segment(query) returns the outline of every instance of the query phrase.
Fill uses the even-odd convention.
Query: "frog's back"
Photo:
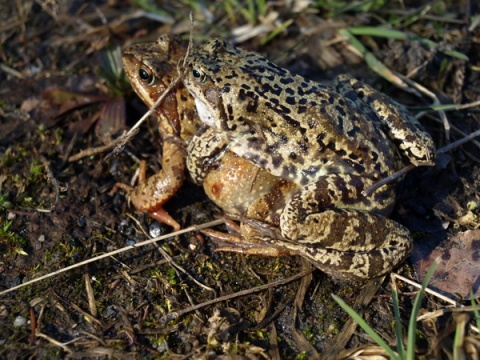
[[[385,177],[396,170],[398,155],[371,109],[348,98],[323,85],[306,79],[278,66],[258,53],[234,47],[220,38],[207,43],[197,56],[214,79],[222,96],[225,116],[222,126],[229,134],[232,140],[232,150],[241,156],[251,160],[260,166],[267,169],[273,174],[300,183],[306,183],[316,178],[323,173],[353,173],[374,179]]]

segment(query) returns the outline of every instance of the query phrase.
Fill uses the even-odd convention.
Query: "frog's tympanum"
[[[405,259],[411,251],[412,242],[409,230],[388,218],[395,201],[395,184],[385,184],[367,197],[361,192],[409,163],[419,166],[433,164],[435,149],[432,139],[403,106],[367,85],[347,76],[339,76],[331,87],[308,80],[276,65],[258,53],[237,48],[218,38],[206,44],[192,55],[184,77],[184,84],[193,96],[200,119],[208,127],[195,134],[188,146],[187,167],[193,179],[204,186],[213,200],[229,198],[221,207],[242,222],[237,234],[226,234],[210,231],[210,235],[229,244],[223,250],[272,254],[288,253],[301,255],[326,272],[349,278],[369,278],[385,274]],[[240,180],[236,174],[236,160],[243,165]],[[244,159],[255,166],[244,165]]]

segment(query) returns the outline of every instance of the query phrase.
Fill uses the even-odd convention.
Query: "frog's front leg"
[[[134,188],[124,184],[120,183],[115,184],[113,191],[120,188],[128,192],[129,199],[137,211],[147,212],[149,216],[158,221],[173,227],[174,231],[180,230],[180,225],[163,209],[163,205],[180,189],[183,183],[185,174],[185,159],[186,157],[184,143],[180,138],[172,135],[166,135],[163,140],[162,170],[146,180],[145,168],[145,164],[140,170],[139,184]]]
[[[335,174],[325,176],[296,193],[286,205],[280,217],[280,227],[282,236],[287,240],[267,239],[267,242],[296,252],[312,261],[319,268],[329,273],[339,273],[347,277],[358,278],[369,278],[382,275],[388,272],[405,260],[412,250],[412,241],[409,231],[399,224],[383,215],[375,213],[376,202],[372,197],[372,207],[368,205],[368,198],[356,198],[352,196],[355,192],[342,191],[338,184],[345,180],[345,176]]]
[[[228,149],[228,139],[226,135],[208,127],[204,127],[197,132],[190,141],[187,150],[187,168],[192,179],[197,185],[201,185],[209,172],[212,166],[218,163]]]

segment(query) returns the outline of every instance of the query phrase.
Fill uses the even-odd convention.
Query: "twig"
[[[184,274],[185,275],[196,284],[201,287],[216,294],[216,291],[212,288],[207,286],[200,282],[191,275],[181,266],[176,263],[169,254],[156,243],[154,245],[160,253],[169,264],[171,266],[176,270]],[[149,235],[141,225],[138,221],[137,219],[132,216],[130,216],[131,219],[137,223],[137,225],[146,237],[150,237]],[[177,273],[177,277],[179,275],[177,271]]]
[[[85,285],[87,296],[90,314],[94,317],[97,317],[98,312],[97,311],[95,297],[93,288],[91,284],[91,278],[88,273],[85,273],[84,276]]]
[[[441,104],[437,96],[432,92],[423,86],[416,82],[400,74],[398,74],[407,84],[411,86],[416,90],[432,99],[433,101],[433,106],[440,106]],[[445,133],[446,142],[449,142],[450,136],[450,124],[444,110],[439,110],[438,112],[443,122]]]
[[[415,168],[417,167],[411,163],[403,168],[391,175],[379,181],[366,189],[362,191],[362,195],[367,196],[371,195],[373,192],[382,186],[395,180],[404,175]],[[470,141],[476,137],[480,135],[480,130],[478,130],[464,137],[437,150],[436,154],[440,154],[448,152],[453,149],[460,146],[465,143]]]
[[[8,74],[18,78],[21,79],[25,78],[24,77],[21,72],[18,71],[2,63],[0,63],[0,70],[2,70]]]
[[[108,144],[99,147],[87,149],[80,152],[68,158],[68,162],[73,162],[85,157],[98,154],[114,148],[114,150],[107,155],[104,160],[108,160],[111,156],[115,156],[122,151],[127,143],[138,133],[138,129],[143,122],[151,115],[158,106],[165,98],[169,93],[177,84],[181,79],[180,75],[174,79],[162,94],[155,102],[152,106],[137,122],[128,132],[125,132],[119,137]]]
[[[29,344],[30,346],[34,346],[35,344],[37,325],[36,321],[35,312],[33,307],[30,307],[29,311],[30,315],[30,324],[31,332],[29,340]]]
[[[439,153],[444,153],[448,152],[453,149],[460,146],[478,136],[480,136],[480,129],[458,140],[443,147],[437,151],[437,155]]]
[[[86,337],[81,337],[62,343],[42,333],[38,332],[37,332],[35,336],[40,337],[45,339],[51,343],[61,348],[66,352],[70,354],[73,354],[73,352],[67,345],[71,344],[84,339]]]
[[[126,143],[130,141],[130,140],[138,131],[139,126],[144,122],[149,115],[151,115],[158,106],[165,98],[169,93],[177,84],[181,79],[180,75],[174,79],[167,88],[162,94],[155,102],[153,105],[127,133],[122,134],[119,138],[115,140],[116,145],[113,151],[106,156],[104,160],[108,160],[112,156],[116,155],[123,150]]]
[[[459,307],[464,306],[455,301],[431,289],[427,287],[425,290],[425,292],[435,296],[457,307]],[[416,282],[405,277],[397,274],[396,273],[392,273],[391,275],[396,278],[409,284],[419,289],[423,286],[417,282]]]
[[[264,285],[259,286],[246,290],[241,291],[231,294],[227,295],[208,301],[195,305],[186,309],[170,313],[166,315],[161,319],[161,323],[166,324],[171,321],[190,312],[195,311],[199,309],[219,302],[225,301],[230,299],[247,295],[280,285],[283,285],[290,282],[300,278],[313,272],[317,268],[312,268],[307,270],[290,277],[272,282]]]
[[[74,303],[70,302],[69,305],[74,310],[79,313],[84,317],[86,318],[88,322],[92,322],[100,326],[103,326],[102,322],[96,318],[96,317],[84,310]]]
[[[404,175],[415,168],[417,167],[411,163],[403,168],[389,176],[377,182],[371,186],[361,192],[363,196],[368,196],[372,194],[372,193],[382,186],[395,180]]]
[[[189,227],[185,229],[141,242],[140,243],[118,249],[111,252],[96,256],[81,262],[64,268],[59,270],[34,279],[28,281],[24,283],[2,291],[1,290],[0,295],[3,295],[40,281],[54,276],[59,274],[102,259],[108,257],[128,251],[135,248],[139,248],[157,241],[163,240],[179,235],[194,231],[197,231],[206,228],[218,225],[223,223],[223,220],[215,220],[210,222],[199,225]]]
[[[442,300],[456,307],[455,308],[451,308],[439,310],[429,313],[423,314],[417,318],[417,321],[425,320],[438,314],[439,311],[442,313],[436,317],[438,317],[446,313],[445,311],[455,312],[462,311],[470,311],[474,310],[470,307],[467,307],[460,303],[452,299],[447,297],[440,293],[427,287],[426,286],[425,292]],[[396,278],[409,284],[420,289],[421,285],[419,283],[402,276],[395,273],[391,274],[392,279]],[[470,328],[478,334],[480,332],[478,328],[470,323]]]
[[[93,148],[91,148],[83,150],[76,154],[71,156],[68,158],[68,162],[74,162],[86,157],[99,154],[104,152],[114,147],[115,145],[115,141],[113,141],[108,144],[101,146]]]
[[[470,108],[480,106],[480,100],[472,102],[463,104],[444,104],[436,106],[428,107],[431,108],[435,111],[439,110],[448,111],[456,111]]]
[[[185,69],[187,65],[188,60],[191,50],[193,46],[193,29],[194,23],[193,14],[191,11],[189,15],[190,22],[189,41],[186,53],[183,60],[182,68]],[[179,72],[180,74],[182,73],[180,72]]]
[[[179,78],[183,78],[186,70],[190,55],[191,51],[193,47],[193,27],[194,25],[193,14],[194,13],[190,12],[189,17],[190,21],[189,40],[186,52],[185,51],[185,55],[183,58],[183,62],[181,58],[177,64],[177,71],[179,75],[178,76]]]
[[[453,124],[451,124],[451,129],[457,133],[461,136],[465,137],[469,135],[468,134],[460,129],[456,126]],[[427,117],[433,121],[438,122],[436,123],[441,123],[441,120],[435,117],[430,114],[426,114]],[[479,142],[475,140],[471,140],[471,141],[476,147],[480,149],[480,142]]]

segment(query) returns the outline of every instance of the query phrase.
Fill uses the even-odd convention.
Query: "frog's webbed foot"
[[[174,231],[180,230],[180,226],[162,207],[178,190],[182,186],[185,174],[185,159],[183,143],[173,136],[167,136],[164,140],[163,148],[162,169],[161,171],[147,179],[146,176],[146,162],[141,160],[139,170],[139,184],[134,188],[128,185],[120,183],[116,183],[112,191],[120,189],[125,190],[128,194],[129,202],[134,206],[137,211],[146,212],[152,218],[162,223],[173,227]]]
[[[148,215],[152,218],[161,223],[172,227],[174,232],[180,230],[181,228],[180,224],[163,209],[163,207],[161,207],[155,211],[151,212],[148,212]]]
[[[158,204],[153,208],[147,208],[138,204],[133,206],[139,211],[145,212],[153,219],[161,223],[172,227],[175,232],[181,229],[180,224],[163,209],[162,204]],[[134,192],[139,188],[135,188],[123,183],[116,183],[112,190],[111,195],[120,189],[126,191],[128,195],[127,194],[129,204],[132,202],[131,195]]]
[[[270,256],[276,257],[283,256],[296,255],[296,253],[291,252],[291,251],[271,246],[265,242],[256,242],[251,239],[247,239],[242,236],[224,233],[222,232],[209,229],[205,229],[200,231],[206,235],[218,246],[215,250],[215,252],[230,252],[253,255]]]
[[[269,229],[271,226],[260,221],[236,216],[230,216],[237,220],[242,219],[242,225],[240,226],[233,221],[228,217],[223,217],[229,233],[208,229],[201,230],[202,233],[206,235],[218,246],[215,250],[217,252],[232,252],[244,254],[249,254],[267,256],[281,256],[298,255],[287,249],[276,247],[263,240],[262,234],[273,234],[273,229]],[[252,237],[252,229],[259,230],[258,236]],[[252,227],[247,226],[248,222]]]
[[[229,215],[230,219],[236,220],[241,222],[241,233],[245,236],[249,238],[255,239],[272,239],[288,241],[281,233],[281,230],[276,226],[266,223],[266,222],[243,216],[233,215]],[[226,222],[228,219],[226,217]]]
[[[424,166],[435,166],[437,162],[433,161],[433,158],[435,158],[435,154],[428,154],[427,159],[423,160],[422,159],[418,159],[410,158],[411,163],[417,167]]]

